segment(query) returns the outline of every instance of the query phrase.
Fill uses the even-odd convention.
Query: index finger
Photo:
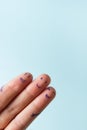
[[[0,89],[0,112],[15,98],[26,86],[32,82],[32,74],[27,72],[28,73],[24,73],[18,76],[12,80],[10,81]]]

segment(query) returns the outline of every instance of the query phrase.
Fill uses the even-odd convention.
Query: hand
[[[54,88],[48,86],[50,83],[50,78],[47,74],[43,74],[39,76],[34,80],[31,79],[33,79],[32,74],[28,73],[25,73],[18,76],[12,80],[10,81],[0,89],[0,130],[25,130],[29,125],[42,111],[52,100],[55,96],[56,93]]]

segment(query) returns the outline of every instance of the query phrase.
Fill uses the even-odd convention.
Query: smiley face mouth
[[[49,99],[52,98],[47,94],[44,96]]]
[[[42,87],[38,85],[38,83],[35,85],[39,88],[40,88]]]
[[[20,81],[23,83],[27,81],[21,77],[20,76]]]

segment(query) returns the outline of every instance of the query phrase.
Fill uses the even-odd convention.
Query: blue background
[[[27,71],[33,73],[34,77],[42,73],[48,73],[52,78],[52,83],[51,85],[55,87],[57,91],[57,95],[55,99],[39,117],[30,125],[29,130],[87,130],[87,0],[72,0],[74,1],[69,0],[63,1],[65,0],[31,0],[33,1],[27,0],[2,0],[0,3],[0,84],[3,84],[12,78],[20,73]]]

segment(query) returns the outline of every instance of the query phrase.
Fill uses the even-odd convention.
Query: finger
[[[29,84],[32,80],[32,75],[29,73],[25,73],[23,74],[22,74],[18,76],[12,80],[7,83],[4,87],[0,89],[0,113],[14,98]]]
[[[12,119],[26,107],[31,101],[35,98],[47,87],[50,82],[50,77],[48,75],[44,74],[36,78],[36,80],[35,80],[30,84],[26,88],[22,93],[21,92],[19,96],[18,94],[18,97],[10,104],[9,105],[0,115],[0,128],[5,128]]]
[[[45,107],[52,101],[55,96],[55,92],[54,88],[51,88],[51,87],[47,89],[43,92],[34,100],[33,101],[31,104],[26,107],[23,111],[18,114],[20,115],[17,115],[13,121],[9,124],[5,130],[9,130],[13,129],[18,130],[22,130],[26,128],[27,128],[27,126],[31,124],[31,123],[42,111],[42,109],[43,111]]]

